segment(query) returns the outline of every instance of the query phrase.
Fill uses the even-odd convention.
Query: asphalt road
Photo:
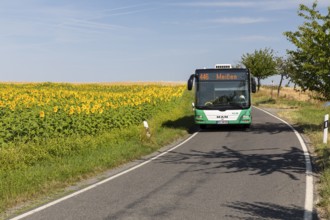
[[[253,109],[253,124],[249,130],[244,130],[237,128],[227,128],[206,129],[198,132],[187,142],[167,153],[135,169],[98,186],[29,215],[25,219],[42,220],[59,219],[154,219],[217,219],[303,219],[306,187],[306,166],[305,157],[299,141],[291,128],[277,119],[257,109]]]

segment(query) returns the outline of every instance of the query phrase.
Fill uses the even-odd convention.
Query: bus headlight
[[[243,115],[241,121],[244,123],[250,123],[251,121],[251,116],[249,115]]]
[[[250,116],[248,115],[243,115],[242,120],[250,120]]]

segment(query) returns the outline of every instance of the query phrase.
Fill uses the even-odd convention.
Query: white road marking
[[[292,127],[289,123],[265,110],[255,107],[253,107],[264,112],[279,120],[289,126],[293,131],[297,137],[299,141],[303,151],[305,159],[306,165],[306,189],[305,193],[304,216],[304,220],[312,220],[313,208],[313,187],[314,189],[313,182],[313,176],[312,165],[309,153],[306,145],[298,131]]]
[[[197,132],[182,142],[175,146],[167,150],[162,153],[155,156],[146,161],[128,169],[108,178],[82,189],[71,194],[51,202],[32,210],[21,215],[15,217],[10,220],[18,220],[24,218],[33,214],[41,211],[47,208],[66,200],[85,192],[96,187],[112,180],[123,175],[135,170],[143,166],[160,157],[174,150],[187,142],[199,133]]]

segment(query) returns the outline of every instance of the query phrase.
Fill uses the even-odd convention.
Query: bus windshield
[[[230,80],[226,81],[199,81],[196,92],[196,104],[199,108],[214,109],[224,109],[222,108],[231,109],[242,109],[250,107],[249,85],[247,80]]]

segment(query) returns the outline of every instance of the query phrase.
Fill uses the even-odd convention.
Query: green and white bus
[[[204,128],[208,125],[214,125],[235,124],[242,125],[245,127],[249,127],[252,122],[251,109],[251,93],[256,93],[256,81],[251,75],[248,69],[242,68],[231,68],[231,64],[217,64],[215,68],[201,69],[196,69],[195,74],[191,75],[188,81],[188,90],[192,90],[194,82],[195,80],[195,101],[193,104],[195,115],[195,123]]]

